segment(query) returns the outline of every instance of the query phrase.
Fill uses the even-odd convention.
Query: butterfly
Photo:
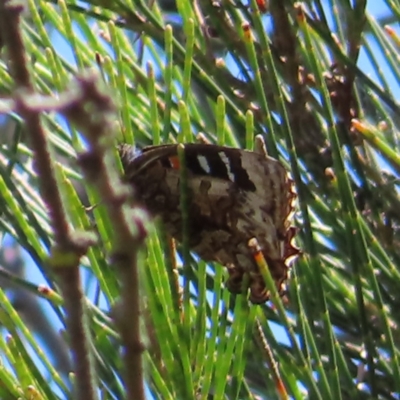
[[[223,146],[200,143],[190,143],[182,145],[184,157],[179,157],[177,144],[169,144],[145,147],[138,153],[133,146],[124,144],[119,146],[119,152],[127,181],[133,186],[138,200],[152,215],[160,217],[168,234],[179,242],[182,242],[183,222],[181,203],[181,189],[182,168],[185,169],[187,223],[186,227],[187,241],[190,250],[207,262],[217,262],[227,268],[229,277],[226,283],[227,288],[233,293],[241,293],[244,274],[249,276],[250,301],[256,304],[263,303],[268,300],[270,295],[254,258],[254,254],[249,245],[249,240],[256,239],[280,294],[285,294],[285,283],[288,277],[289,261],[300,252],[291,242],[297,230],[289,225],[294,211],[294,201],[296,197],[294,185],[282,163],[267,155],[262,137],[257,136],[257,152]]]

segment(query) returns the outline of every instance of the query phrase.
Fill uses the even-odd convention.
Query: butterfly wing
[[[238,292],[244,271],[251,271],[256,275],[257,267],[247,241],[256,237],[279,289],[282,283],[287,277],[286,257],[293,248],[288,237],[288,218],[293,209],[293,197],[292,182],[287,175],[285,168],[278,161],[263,154],[221,146],[202,144],[185,144],[184,149],[185,168],[187,176],[188,237],[190,249],[207,261],[216,261],[228,267],[231,275],[231,291]],[[135,188],[139,199],[152,214],[160,216],[168,233],[179,241],[182,241],[182,215],[180,198],[181,188],[181,168],[177,152],[177,145],[148,146],[138,155],[130,146],[124,145],[119,148],[127,179]],[[254,302],[264,302],[268,296],[262,277],[255,277],[252,282],[251,297]]]

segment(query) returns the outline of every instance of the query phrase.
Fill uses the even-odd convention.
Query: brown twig
[[[114,115],[114,108],[113,103],[109,95],[101,91],[96,75],[86,74],[78,78],[77,92],[81,94],[81,98],[70,103],[63,111],[71,121],[81,127],[82,133],[86,138],[88,143],[88,150],[80,155],[78,160],[86,178],[91,184],[95,186],[109,214],[115,237],[111,261],[120,274],[121,282],[121,300],[114,312],[114,316],[119,329],[123,346],[123,357],[125,372],[125,385],[128,399],[144,400],[144,384],[142,362],[143,346],[140,337],[139,321],[140,317],[139,279],[137,261],[138,251],[146,236],[145,224],[148,218],[142,210],[133,208],[127,203],[131,195],[129,187],[122,184],[117,171],[110,162],[108,155],[108,150],[112,141],[112,135],[113,125],[110,117]]]
[[[94,369],[90,354],[85,311],[85,302],[80,282],[79,271],[80,257],[86,253],[87,249],[93,242],[93,237],[89,235],[79,235],[71,231],[62,202],[55,175],[47,137],[42,125],[40,114],[43,110],[38,107],[31,107],[31,102],[27,99],[34,94],[34,88],[30,77],[25,49],[20,28],[20,18],[23,8],[21,4],[5,0],[0,0],[0,24],[1,36],[8,51],[8,57],[16,88],[14,94],[15,105],[25,122],[27,134],[29,135],[42,198],[47,207],[54,236],[55,243],[51,252],[50,262],[59,276],[64,299],[67,316],[67,324],[74,365],[76,391],[75,398],[80,399],[95,399]]]

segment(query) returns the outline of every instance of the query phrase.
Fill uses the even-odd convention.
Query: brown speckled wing
[[[228,289],[235,293],[240,292],[244,273],[250,273],[250,300],[255,303],[265,302],[269,296],[248,244],[250,238],[256,238],[261,248],[279,292],[284,293],[284,284],[288,275],[287,258],[297,255],[298,251],[291,243],[295,230],[290,227],[290,219],[294,209],[293,203],[295,196],[292,181],[281,163],[265,154],[221,146],[202,144],[186,144],[184,148],[188,190],[187,207],[189,217],[188,238],[190,249],[206,261],[215,261],[227,267],[230,277],[227,283]],[[153,215],[161,218],[168,233],[178,241],[182,241],[182,214],[180,206],[180,167],[177,155],[177,144],[145,147],[141,153],[135,153],[131,146],[121,145],[119,149],[127,180],[132,184],[140,201]]]

